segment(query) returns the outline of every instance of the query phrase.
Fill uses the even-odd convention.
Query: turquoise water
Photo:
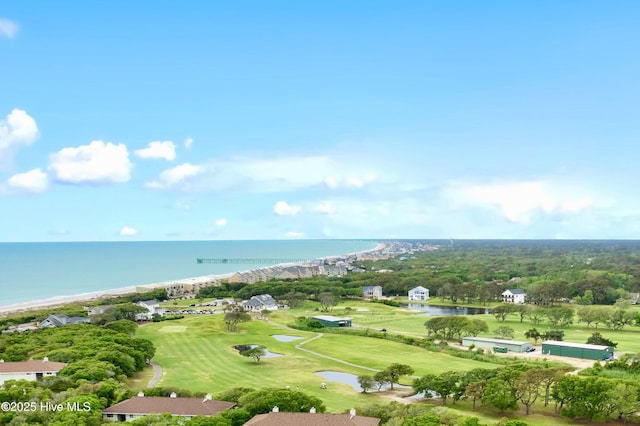
[[[51,243],[0,243],[0,305],[10,304],[59,296],[64,296],[192,277],[241,271],[268,266],[264,264],[196,264],[196,258],[296,258],[311,259],[357,252],[374,248],[378,242],[370,240],[318,240],[262,241],[174,241],[152,242],[73,242]]]

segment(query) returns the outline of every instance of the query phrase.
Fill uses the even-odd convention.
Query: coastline
[[[20,314],[43,309],[50,309],[76,303],[85,302],[94,302],[104,298],[114,297],[135,294],[139,292],[138,289],[146,289],[151,290],[168,286],[177,283],[188,283],[195,284],[205,282],[217,282],[229,278],[236,273],[245,271],[237,271],[237,272],[193,277],[150,284],[137,285],[99,291],[75,294],[73,295],[51,297],[43,299],[4,305],[0,305],[0,318],[13,314]],[[378,242],[375,248],[358,252],[325,257],[325,259],[334,259],[349,256],[355,256],[383,251],[388,247],[387,243],[382,242]],[[274,265],[267,267],[270,268],[286,265],[287,266],[297,265],[293,263],[291,264]]]

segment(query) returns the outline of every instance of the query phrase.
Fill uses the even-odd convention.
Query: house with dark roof
[[[278,310],[278,303],[273,297],[268,294],[259,295],[253,296],[248,300],[243,302],[243,306],[244,310],[254,312],[258,312],[264,310]]]
[[[169,413],[173,416],[183,417],[188,420],[196,416],[213,416],[236,405],[234,402],[212,400],[211,395],[207,394],[204,398],[190,398],[178,397],[173,392],[170,397],[147,397],[141,391],[138,395],[102,410],[103,420],[108,421],[132,421],[143,416],[155,414]]]
[[[44,320],[39,324],[39,328],[51,328],[63,326],[71,324],[84,323],[89,323],[90,319],[86,317],[69,317],[64,314],[51,314]]]
[[[316,413],[313,408],[310,413],[286,412],[273,411],[269,413],[256,415],[243,425],[246,426],[346,426],[378,426],[381,420],[377,418],[361,416],[357,416],[353,408],[349,414],[336,414]]]
[[[503,303],[524,304],[526,300],[526,292],[521,289],[508,289],[502,293]]]
[[[53,377],[58,375],[59,371],[63,369],[67,364],[59,362],[52,362],[46,357],[41,360],[31,360],[23,362],[6,362],[0,358],[0,385],[9,380],[17,380],[40,381],[47,377]]]

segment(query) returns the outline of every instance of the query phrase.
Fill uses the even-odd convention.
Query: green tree
[[[494,330],[495,335],[499,337],[499,338],[508,339],[512,339],[514,335],[514,329],[510,327],[505,326],[501,326]]]
[[[317,412],[322,413],[326,410],[324,403],[318,398],[298,391],[274,388],[265,388],[248,394],[241,397],[238,402],[238,406],[252,415],[267,413],[277,406],[281,412],[309,412],[310,408],[315,408]]]
[[[588,338],[586,343],[588,344],[617,347],[617,343],[603,337],[599,332],[594,332],[592,336]]]
[[[524,333],[526,338],[535,340],[534,341],[534,345],[537,345],[538,340],[542,337],[541,333],[535,328],[533,328],[528,330]]]
[[[545,317],[545,310],[544,308],[536,307],[532,307],[526,314],[527,318],[531,321],[534,326],[538,325],[542,322]]]
[[[543,369],[535,368],[536,369],[531,369],[524,372],[516,379],[514,388],[515,392],[513,396],[525,406],[525,411],[526,415],[530,415],[530,409],[540,395],[540,389],[542,382],[546,377]]]
[[[493,314],[496,319],[497,320],[503,322],[506,320],[507,315],[514,313],[516,309],[515,305],[511,304],[502,304],[492,309],[491,313]]]
[[[410,375],[414,373],[413,368],[408,365],[404,364],[394,363],[388,367],[384,370],[386,373],[389,380],[391,390],[393,390],[393,385],[399,383],[400,376],[406,375]]]
[[[329,292],[323,292],[318,295],[318,300],[322,306],[322,310],[325,312],[331,312],[338,303],[338,299],[333,293]]]
[[[224,319],[228,331],[233,332],[237,331],[238,324],[242,322],[246,322],[251,320],[251,316],[247,313],[242,311],[234,310],[234,311],[226,313]]]
[[[240,355],[247,357],[253,358],[256,363],[259,363],[261,358],[265,356],[266,354],[266,347],[261,345],[258,345],[253,347],[246,350],[240,352]]]
[[[486,380],[481,380],[469,384],[465,389],[464,396],[472,399],[472,410],[475,411],[476,405],[476,401],[482,399],[487,382]]]
[[[483,404],[492,406],[498,409],[502,412],[506,410],[515,410],[518,408],[517,401],[510,386],[502,380],[498,378],[493,378],[488,381],[484,389],[484,393],[481,400]]]
[[[383,370],[383,371],[376,372],[373,377],[375,381],[378,386],[378,391],[380,391],[383,386],[387,383],[389,383],[391,379],[390,380],[389,374],[387,370]]]
[[[464,327],[464,331],[467,335],[476,337],[481,333],[488,332],[489,328],[487,322],[483,320],[473,318],[468,321],[466,326]]]
[[[375,386],[376,382],[376,381],[372,376],[368,375],[361,375],[357,377],[357,380],[364,393],[367,393],[368,390],[373,388]]]

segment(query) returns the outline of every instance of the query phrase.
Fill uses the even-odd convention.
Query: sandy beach
[[[36,310],[53,308],[75,303],[86,302],[94,302],[104,298],[134,294],[138,292],[138,289],[147,289],[150,291],[155,288],[161,288],[172,284],[181,283],[191,283],[220,281],[230,277],[235,273],[224,273],[226,274],[209,275],[155,283],[124,287],[113,289],[70,295],[53,297],[37,300],[4,305],[0,305],[0,317],[4,317],[10,314],[18,314]],[[329,259],[366,254],[376,252],[380,252],[386,249],[387,244],[383,243],[378,243],[373,249],[352,253],[325,257]]]

